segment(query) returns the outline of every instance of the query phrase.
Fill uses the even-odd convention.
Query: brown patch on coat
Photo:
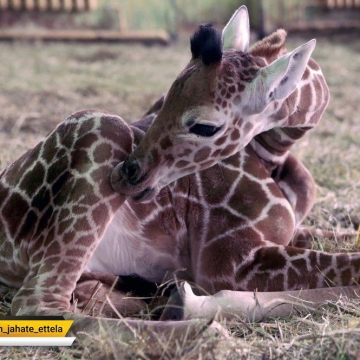
[[[99,164],[104,162],[112,157],[112,148],[109,144],[103,143],[102,143],[95,147],[93,154],[94,160],[94,161]]]
[[[207,146],[206,146],[198,150],[194,156],[194,160],[197,164],[198,163],[202,161],[203,161],[208,158],[211,152],[211,148]]]
[[[169,136],[167,136],[161,140],[160,143],[160,147],[164,150],[165,150],[171,147],[173,144]]]
[[[280,245],[288,245],[292,237],[294,229],[294,220],[289,210],[280,204],[276,204],[271,207],[267,214],[266,218],[256,224],[256,228],[264,234],[266,234],[266,239]]]
[[[230,199],[228,205],[240,214],[250,219],[256,219],[260,215],[262,211],[264,206],[264,202],[268,200],[265,192],[260,184],[251,180],[247,176],[243,176],[238,185],[236,191]],[[258,200],[261,199],[261,201]]]
[[[182,160],[178,161],[175,165],[175,167],[181,169],[179,168],[184,168],[186,166],[190,164],[190,162],[185,160]]]

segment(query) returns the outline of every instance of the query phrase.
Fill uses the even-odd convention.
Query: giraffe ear
[[[254,113],[260,113],[265,110],[265,109],[270,102],[287,98],[295,90],[305,71],[312,52],[315,48],[316,40],[314,39],[302,45],[291,52],[279,58],[269,65],[260,70],[252,85],[252,95],[254,104]]]
[[[245,53],[248,53],[250,33],[249,17],[247,8],[243,5],[235,12],[223,30],[222,35],[222,41],[223,51],[230,49],[239,50]]]

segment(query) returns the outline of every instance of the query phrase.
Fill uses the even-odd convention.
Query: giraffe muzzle
[[[154,197],[157,193],[156,189],[148,184],[147,178],[142,169],[138,160],[131,161],[129,157],[123,162],[118,164],[114,169],[111,175],[111,184],[113,189],[118,192],[124,194],[131,195],[134,201],[145,201]]]
[[[127,179],[128,182],[132,185],[137,185],[141,177],[141,169],[138,160],[132,161],[131,162],[128,156],[125,161],[122,164],[120,171],[123,178]]]

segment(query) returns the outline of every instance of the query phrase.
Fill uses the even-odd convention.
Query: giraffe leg
[[[17,291],[18,290],[7,286],[0,283],[0,316],[2,316],[10,314],[11,308],[11,303]]]
[[[11,279],[12,271],[18,270],[18,264],[27,261],[21,286],[12,303],[12,313],[20,315],[54,314],[69,311],[71,295],[82,272],[114,214],[125,200],[125,196],[114,192],[109,181],[111,172],[115,165],[130,153],[132,145],[132,135],[129,127],[118,117],[92,111],[87,111],[74,114],[58,127],[30,152],[2,174],[1,184],[9,193],[8,202],[13,203],[20,197],[24,203],[31,203],[20,210],[27,211],[27,216],[17,222],[22,226],[13,236],[4,240],[9,249],[14,249],[12,267],[5,260],[1,272],[1,277]],[[1,213],[2,227],[6,227],[10,217],[16,215],[11,207],[4,206]]]
[[[289,202],[294,211],[295,219],[295,231],[290,244],[296,247],[311,249],[313,240],[326,238],[330,239],[347,238],[355,236],[353,232],[336,232],[314,229],[300,226],[313,207],[316,195],[316,184],[311,174],[306,168],[303,163],[292,154],[290,152],[284,163],[282,164],[273,172],[272,177],[279,187],[285,197]]]
[[[262,321],[272,317],[288,317],[293,314],[313,312],[329,301],[336,301],[342,297],[349,299],[359,299],[359,286],[353,286],[304,290],[279,292],[261,292],[237,291],[223,290],[213,295],[201,296],[196,296],[188,283],[182,282],[174,290],[162,315],[160,320],[171,320],[204,319],[224,318],[230,320],[236,320],[240,319],[247,322]]]
[[[295,216],[295,228],[298,228],[313,207],[316,196],[316,184],[311,174],[301,161],[296,158],[293,154],[289,153],[284,163],[279,166],[273,173],[272,176],[275,181],[293,209]]]
[[[117,317],[120,314],[125,317],[139,315],[144,312],[147,312],[147,303],[143,300],[132,295],[131,293],[122,291],[116,288],[118,281],[118,277],[109,274],[87,273],[83,273],[77,284],[74,293],[74,301],[76,304],[76,311],[84,314],[88,314],[94,316]]]
[[[109,336],[116,339],[120,344],[132,342],[135,340],[140,340],[147,345],[144,348],[152,355],[151,357],[159,358],[164,356],[164,353],[172,353],[171,344],[175,346],[188,342],[193,343],[193,340],[201,336],[204,342],[209,341],[216,342],[223,341],[229,338],[228,330],[215,320],[194,319],[179,321],[158,321],[125,319],[113,319],[95,318],[78,314],[65,314],[65,319],[74,320],[73,326],[72,324],[70,331],[76,335],[77,341],[85,338],[90,334],[100,334]]]
[[[238,233],[239,238],[231,237],[223,238],[219,241],[210,242],[203,250],[200,259],[200,263],[196,277],[196,283],[208,293],[213,294],[221,290],[264,291],[281,291],[346,286],[357,284],[360,280],[360,253],[329,253],[281,245],[277,246],[267,241],[243,241],[247,234],[245,230],[242,236]]]

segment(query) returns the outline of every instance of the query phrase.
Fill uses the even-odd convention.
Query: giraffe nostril
[[[138,178],[139,180],[140,174],[140,168],[139,164],[136,160],[132,162],[127,159],[126,159],[123,164],[121,171],[122,173],[132,185],[136,185]]]

